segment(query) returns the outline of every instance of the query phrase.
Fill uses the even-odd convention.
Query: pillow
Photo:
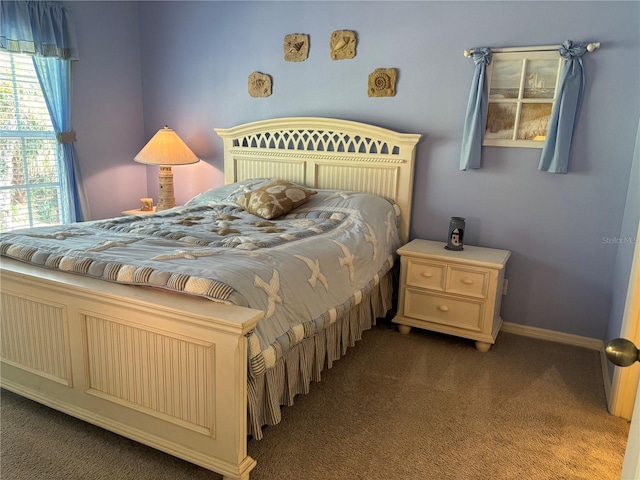
[[[236,203],[249,213],[259,216],[265,219],[274,219],[289,212],[295,208],[307,202],[312,195],[316,195],[317,191],[289,182],[281,180],[276,180],[262,187],[247,193],[239,195],[236,199]]]

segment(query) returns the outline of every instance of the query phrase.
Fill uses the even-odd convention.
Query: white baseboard
[[[601,366],[603,378],[605,394],[608,405],[609,404],[611,392],[611,382],[605,350],[604,344],[602,340],[560,332],[508,322],[503,322],[501,331],[544,340],[576,346],[598,351],[600,354]]]
[[[550,330],[535,327],[527,326],[509,322],[503,322],[501,329],[502,331],[545,340],[587,348],[594,350],[604,350],[604,345],[602,340],[586,337]]]

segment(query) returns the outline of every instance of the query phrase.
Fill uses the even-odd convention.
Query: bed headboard
[[[408,241],[411,213],[415,148],[422,135],[400,133],[373,125],[338,119],[314,117],[291,117],[257,121],[226,129],[214,129],[224,141],[224,166],[225,184],[255,178],[279,178],[321,189],[355,190],[379,195],[395,201],[401,209],[400,235],[403,242]]]

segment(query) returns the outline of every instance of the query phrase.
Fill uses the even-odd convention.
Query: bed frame
[[[1,386],[18,394],[223,475],[223,479],[247,479],[256,462],[247,453],[247,336],[264,312],[142,287],[122,285],[40,268],[1,257]],[[302,117],[265,120],[216,131],[224,140],[225,183],[254,178],[281,178],[319,188],[358,190],[378,194],[396,201],[402,211],[401,236],[405,242],[409,235],[415,150],[421,134],[403,134],[370,125],[344,120]]]

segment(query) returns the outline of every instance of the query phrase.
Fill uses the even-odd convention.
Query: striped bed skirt
[[[281,420],[281,406],[292,406],[296,395],[309,393],[311,381],[320,382],[323,368],[331,368],[334,361],[346,354],[348,347],[354,346],[356,341],[362,339],[362,332],[374,326],[377,318],[384,318],[392,306],[395,277],[395,268],[390,268],[377,284],[365,293],[361,302],[353,306],[334,322],[322,330],[298,343],[277,360],[274,366],[257,375],[248,374],[248,434],[258,441],[263,437],[262,430],[264,426],[278,424]]]

